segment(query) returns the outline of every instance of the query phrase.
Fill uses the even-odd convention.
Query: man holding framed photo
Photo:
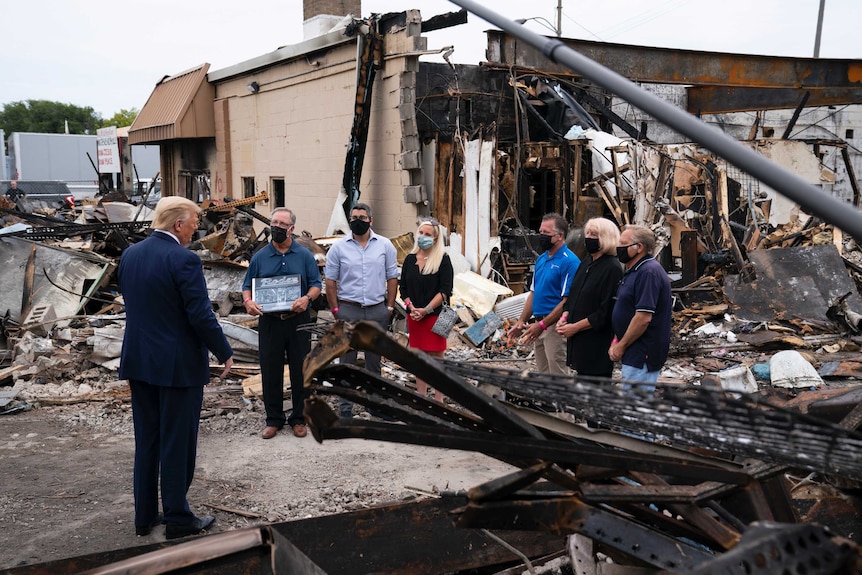
[[[253,256],[242,285],[243,305],[250,315],[259,316],[259,354],[266,422],[260,437],[270,440],[287,422],[296,437],[305,437],[307,433],[303,411],[306,393],[303,387],[303,360],[311,349],[311,332],[297,330],[298,325],[311,322],[310,305],[320,295],[322,283],[316,261],[309,250],[295,242],[292,233],[295,229],[296,217],[292,210],[280,207],[273,210],[271,218],[271,242]],[[292,408],[290,415],[286,417],[283,408],[283,375],[286,357],[288,365],[291,384]]]

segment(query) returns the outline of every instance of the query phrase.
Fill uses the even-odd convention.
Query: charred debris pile
[[[571,562],[607,562],[648,572],[718,572],[722,565],[764,561],[781,568],[820,565],[806,572],[839,573],[857,560],[861,506],[857,496],[862,471],[858,377],[862,372],[858,333],[862,310],[857,286],[862,276],[862,254],[853,239],[797,210],[790,210],[786,223],[770,224],[771,198],[747,193],[721,167],[689,150],[681,160],[635,142],[618,149],[631,157],[581,188],[581,196],[608,218],[651,226],[661,238],[659,257],[674,278],[675,324],[672,355],[655,394],[602,382],[529,373],[529,351],[504,340],[506,325],[521,313],[532,262],[529,231],[508,219],[490,280],[468,271],[457,274],[454,303],[463,321],[455,331],[443,365],[405,349],[397,320],[389,334],[370,325],[333,323],[323,308],[314,327],[319,342],[307,362],[307,383],[316,393],[305,409],[317,440],[360,437],[478,451],[514,464],[519,471],[459,495],[459,506],[450,510],[458,527],[570,535],[564,549],[549,553],[546,541],[535,561],[566,557]],[[79,401],[113,395],[122,402],[127,390],[115,377],[123,329],[122,296],[116,292],[114,273],[121,252],[148,232],[149,208],[108,197],[73,208],[39,207],[0,198],[3,226],[0,249],[6,264],[0,272],[0,308],[3,312],[0,375],[0,413],[11,414],[45,398],[38,388],[53,385],[55,396]],[[256,374],[255,319],[234,312],[242,307],[239,290],[248,258],[269,238],[254,233],[253,220],[269,221],[253,209],[257,197],[219,205],[204,203],[203,234],[192,247],[202,256],[213,305],[237,351],[236,378],[250,381]],[[399,367],[381,377],[331,362],[349,348],[378,351]],[[397,422],[338,419],[325,398],[340,394]],[[448,396],[443,405],[415,394],[409,373],[431,382]],[[323,265],[327,240],[299,236]],[[632,172],[638,164],[652,167],[639,172],[663,181],[644,186]],[[395,239],[402,256],[412,243],[408,237]]]

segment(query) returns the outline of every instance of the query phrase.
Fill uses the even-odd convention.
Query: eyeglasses
[[[424,217],[419,220],[420,224],[429,224],[433,226],[440,226],[440,222],[437,219],[429,217]]]
[[[637,245],[641,242],[634,242],[636,243],[627,244],[629,245],[617,246],[620,248],[628,249],[629,248]]]
[[[271,227],[286,230],[292,229],[293,225],[287,224],[275,223],[271,223]]]
[[[366,222],[370,222],[370,218],[367,216],[352,216],[349,218],[349,222],[359,221]]]

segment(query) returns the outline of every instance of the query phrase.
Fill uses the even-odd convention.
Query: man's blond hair
[[[197,204],[186,198],[179,196],[168,196],[160,199],[156,206],[151,227],[163,231],[172,231],[174,224],[178,221],[187,219],[192,214],[198,214],[200,210]]]

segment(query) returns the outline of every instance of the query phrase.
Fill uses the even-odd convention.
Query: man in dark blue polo
[[[273,210],[271,218],[271,242],[253,256],[242,285],[244,306],[248,314],[260,317],[258,326],[259,340],[259,354],[266,421],[260,437],[271,439],[287,423],[296,437],[306,437],[307,431],[303,410],[306,391],[303,386],[303,360],[311,349],[311,332],[297,329],[298,325],[311,322],[310,307],[321,291],[320,274],[314,257],[309,250],[294,241],[293,234],[297,218],[291,210],[281,207]],[[252,299],[252,283],[255,278],[274,278],[299,275],[299,290],[289,309],[276,312],[263,312],[263,302]],[[285,417],[283,405],[285,355],[287,359],[291,385],[292,409],[289,417]]]
[[[622,380],[633,382],[656,383],[661,369],[666,360],[669,349],[672,318],[672,302],[670,281],[666,272],[653,256],[656,244],[655,234],[644,226],[627,225],[623,230],[617,250],[619,261],[624,264],[625,272],[619,286],[612,315],[612,325],[616,336],[609,350],[610,360],[622,362]]]

